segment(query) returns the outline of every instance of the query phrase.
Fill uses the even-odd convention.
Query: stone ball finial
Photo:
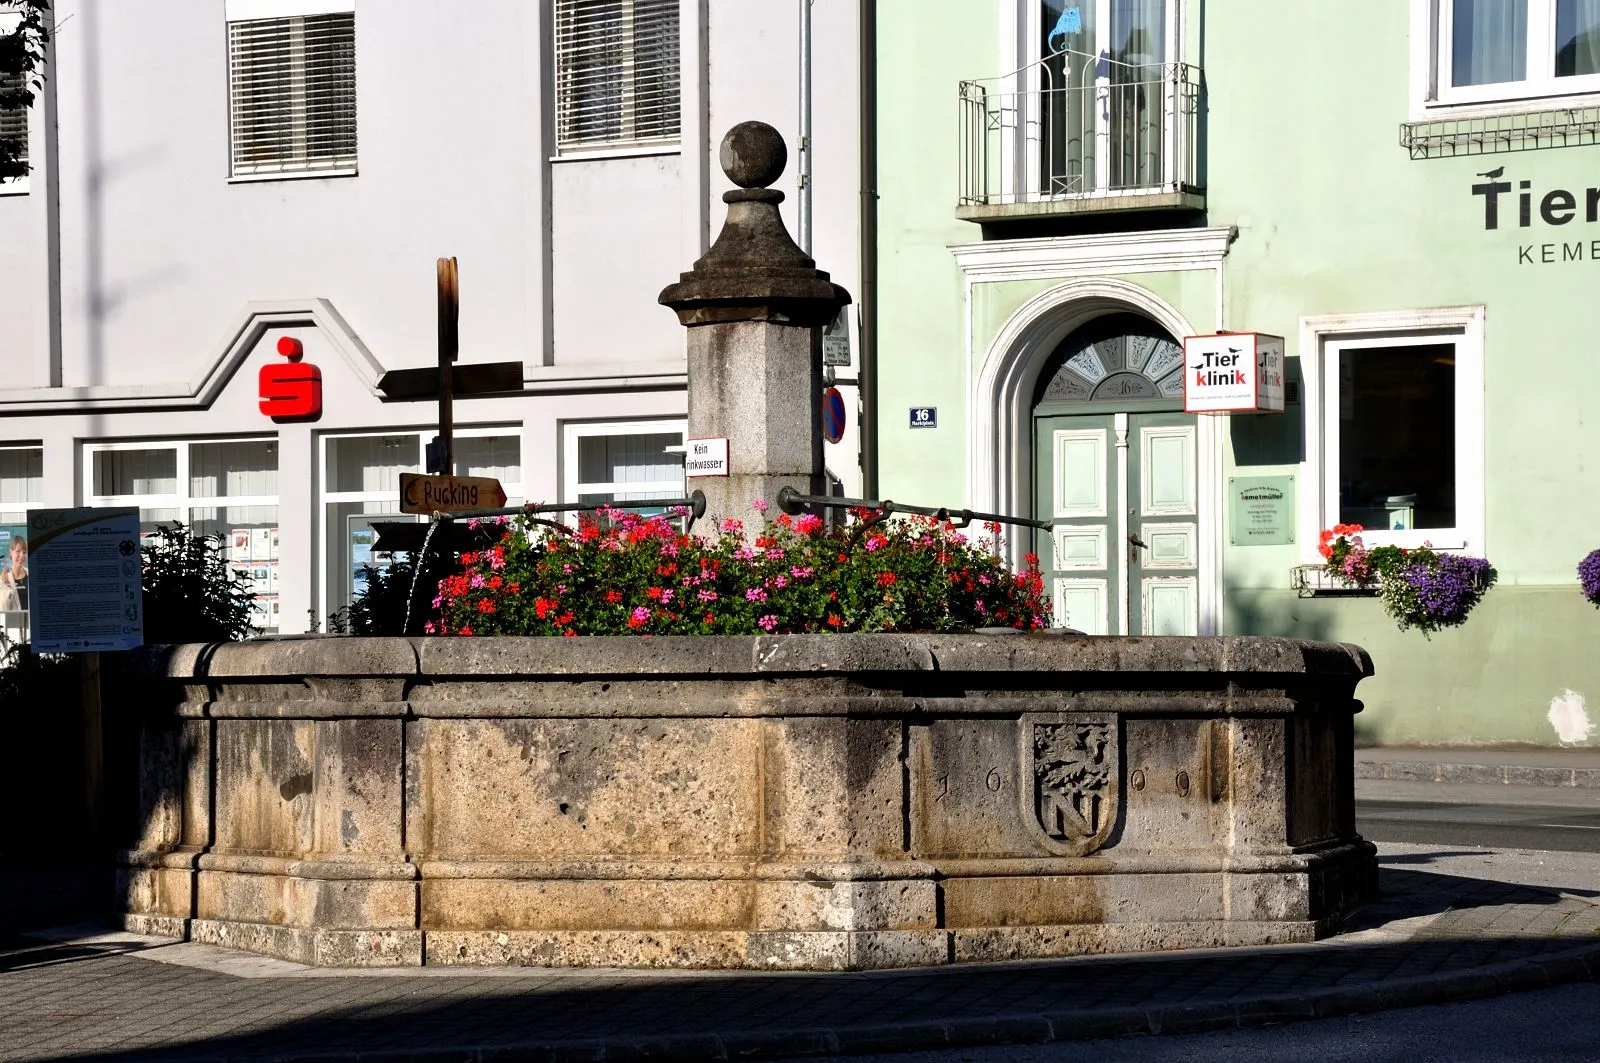
[[[769,124],[758,121],[747,121],[734,126],[724,137],[720,146],[719,161],[727,177],[741,188],[765,188],[774,183],[784,171],[787,161],[787,149],[781,134]]]

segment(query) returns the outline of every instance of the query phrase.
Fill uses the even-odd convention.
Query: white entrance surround
[[[1230,226],[1124,234],[986,242],[950,248],[965,275],[964,337],[967,386],[967,495],[972,509],[1018,515],[1031,509],[1033,464],[1032,399],[1043,366],[1059,343],[1072,331],[1105,314],[1122,311],[1143,314],[1180,340],[1196,331],[1182,313],[1146,288],[1105,275],[1211,269],[1215,279],[1214,321],[1219,328],[1224,323],[1223,259],[1237,231]],[[1224,492],[1223,459],[1225,419],[1217,415],[1198,418],[1197,475],[1199,498],[1199,634],[1212,634],[1220,630]],[[973,286],[979,283],[1072,277],[1030,298],[1012,314],[979,359],[973,331]],[[1025,548],[1012,537],[1012,563],[1019,563]]]

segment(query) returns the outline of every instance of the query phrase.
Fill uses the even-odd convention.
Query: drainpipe
[[[868,498],[879,498],[878,451],[877,310],[876,303],[878,256],[876,117],[876,0],[859,0],[859,44],[860,108],[859,123],[860,198],[859,215],[860,243],[860,272],[857,305],[859,309],[860,359],[858,368],[863,495]]]
[[[799,246],[809,256],[814,256],[812,214],[812,166],[813,152],[812,127],[812,0],[799,0],[800,19],[798,37],[799,48],[798,117],[799,131],[797,183]]]

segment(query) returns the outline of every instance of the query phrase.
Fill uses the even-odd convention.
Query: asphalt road
[[[873,1056],[835,1057],[833,1063],[1195,1063],[1220,1060],[1229,1063],[1277,1063],[1284,1060],[1314,1060],[1320,1063],[1594,1063],[1600,1059],[1600,984],[1588,983],[1465,1003],[1402,1010],[1264,1028],[1179,1036],[1143,1037],[1037,1046],[1014,1046]]]
[[[1600,853],[1600,790],[1550,787],[1480,786],[1362,781],[1357,790],[1357,828],[1363,836],[1373,841],[1567,852]]]

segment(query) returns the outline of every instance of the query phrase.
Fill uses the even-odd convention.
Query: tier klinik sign
[[[1216,335],[1187,337],[1184,341],[1184,396],[1186,413],[1239,413],[1282,412],[1284,408],[1284,340],[1280,337],[1254,333],[1223,333]]]

